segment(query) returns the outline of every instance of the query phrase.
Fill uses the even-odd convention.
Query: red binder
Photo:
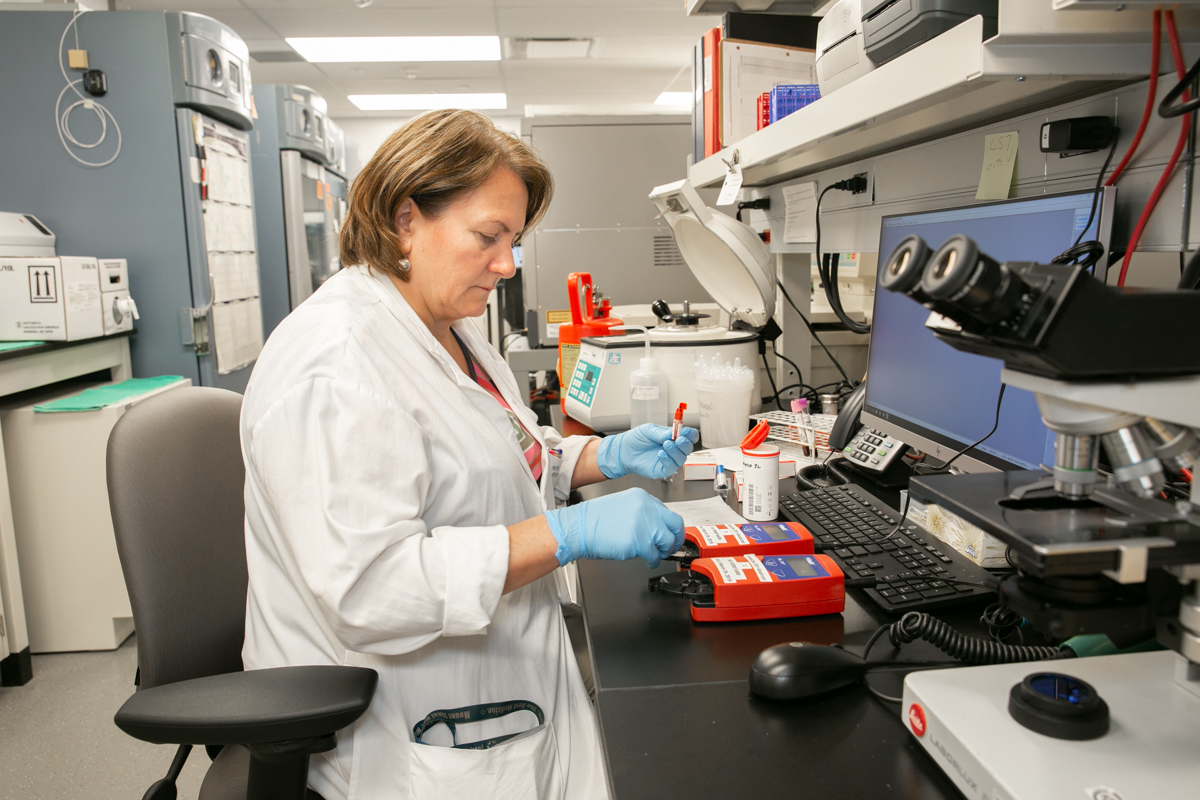
[[[717,26],[703,36],[704,80],[704,141],[706,158],[721,150],[720,87],[719,83],[720,69],[719,45],[721,38],[721,29]]]

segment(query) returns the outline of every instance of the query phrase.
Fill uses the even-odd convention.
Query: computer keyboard
[[[850,579],[875,579],[875,585],[865,590],[866,594],[884,610],[895,613],[941,608],[975,600],[994,594],[994,590],[978,584],[995,585],[986,571],[912,523],[907,523],[892,536],[888,537],[900,516],[856,485],[843,485],[792,493],[781,500],[781,513],[786,518],[803,524],[814,537],[817,550],[833,558]]]

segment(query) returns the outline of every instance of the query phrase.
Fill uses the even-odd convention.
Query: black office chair
[[[203,781],[200,800],[320,800],[307,786],[309,755],[333,749],[336,731],[358,719],[370,703],[378,679],[374,670],[339,666],[302,666],[244,672],[241,659],[248,582],[244,538],[244,474],[239,435],[240,395],[220,389],[191,387],[166,392],[130,408],[114,427],[107,447],[107,477],[116,541],[137,630],[138,671],[136,692],[117,713],[114,721],[125,733],[145,741],[180,745],[167,776],[148,789],[144,800],[175,800],[175,782],[193,745],[205,745],[215,758]]]

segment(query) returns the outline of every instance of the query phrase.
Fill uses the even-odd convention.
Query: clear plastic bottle
[[[630,374],[630,429],[647,422],[659,425],[667,425],[669,416],[666,375],[658,370],[657,360],[652,357],[643,357],[640,361],[639,368]]]

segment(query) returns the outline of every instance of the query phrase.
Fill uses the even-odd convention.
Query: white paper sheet
[[[222,303],[260,296],[259,272],[256,253],[210,253],[209,258],[209,270],[213,285],[214,302]]]
[[[262,312],[259,297],[214,305],[212,309],[213,331],[218,373],[225,374],[247,366],[256,359],[263,346]]]
[[[748,521],[731,508],[721,497],[715,496],[703,500],[670,502],[664,504],[669,508],[683,517],[685,526],[732,524],[742,524]]]
[[[815,182],[807,182],[790,186],[784,187],[783,192],[785,204],[785,221],[784,242],[790,244],[816,242],[816,209],[817,199]]]

